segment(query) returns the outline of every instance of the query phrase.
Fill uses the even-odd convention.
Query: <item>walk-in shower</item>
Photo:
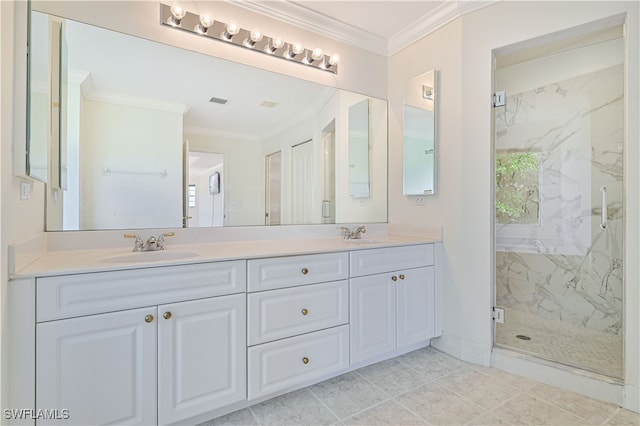
[[[623,197],[624,117],[624,41],[622,24],[590,28],[588,33],[576,31],[495,50],[494,87],[506,104],[494,108],[495,212],[495,285],[496,307],[504,309],[504,323],[496,323],[494,344],[541,358],[617,378],[623,378],[623,253],[624,201]]]

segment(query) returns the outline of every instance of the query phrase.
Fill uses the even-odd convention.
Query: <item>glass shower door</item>
[[[623,376],[622,348],[623,264],[623,225],[624,80],[623,75],[624,41],[621,27],[607,29],[572,42],[571,49],[556,40],[546,46],[519,50],[502,56],[496,51],[495,90],[505,91],[506,105],[495,107],[495,254],[496,306],[505,310],[504,323],[496,324],[495,346],[505,347],[549,360],[618,378]]]

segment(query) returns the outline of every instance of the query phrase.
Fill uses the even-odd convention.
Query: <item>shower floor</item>
[[[576,326],[562,321],[546,319],[528,312],[514,310],[505,308],[505,324],[496,324],[496,343],[546,359],[617,378],[622,378],[623,374],[622,351],[622,337],[620,336]],[[529,337],[531,340],[522,340],[518,335]]]

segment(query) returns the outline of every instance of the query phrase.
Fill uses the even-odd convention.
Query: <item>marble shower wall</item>
[[[496,224],[496,294],[498,306],[534,313],[549,319],[567,321],[575,325],[614,334],[621,334],[623,285],[623,154],[624,138],[623,65],[617,65],[594,72],[508,96],[506,107],[496,113],[496,150],[541,150],[539,195],[540,199],[539,224]],[[601,229],[601,189],[607,187],[608,228]]]

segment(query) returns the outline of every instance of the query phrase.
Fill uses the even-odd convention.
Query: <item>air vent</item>
[[[225,105],[228,101],[228,99],[219,98],[215,97],[211,97],[209,101],[209,102],[219,104]]]
[[[270,101],[263,101],[260,105],[261,107],[266,108],[275,108],[278,104],[278,102]]]

